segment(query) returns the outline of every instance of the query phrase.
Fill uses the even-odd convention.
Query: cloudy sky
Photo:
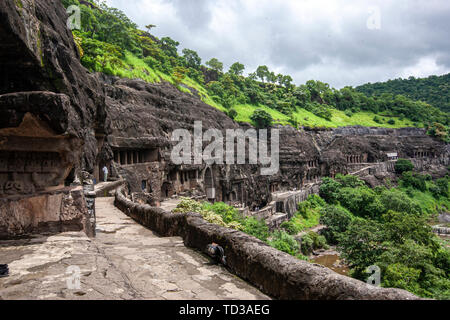
[[[107,0],[108,4],[122,10],[143,29],[148,24],[158,25],[152,32],[159,37],[168,36],[180,42],[180,49],[189,48],[198,52],[204,63],[214,56],[224,63],[227,69],[233,62],[239,61],[246,66],[246,73],[254,71],[258,65],[266,65],[275,72],[291,75],[298,85],[310,79],[325,81],[338,88],[348,85],[354,86],[368,82],[384,81],[393,78],[414,76],[419,77],[450,72],[450,1],[446,0],[240,0]]]

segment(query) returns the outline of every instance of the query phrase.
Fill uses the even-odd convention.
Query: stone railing
[[[435,234],[441,235],[450,236],[450,228],[442,226],[434,226],[432,229]]]
[[[325,267],[299,260],[287,254],[273,248],[261,241],[240,231],[225,228],[206,222],[199,213],[170,213],[158,208],[132,203],[124,194],[124,188],[119,188],[116,193],[115,206],[139,223],[162,236],[178,236],[182,237],[186,246],[195,248],[205,253],[208,244],[215,242],[224,248],[227,262],[227,269],[255,286],[265,293],[277,299],[290,300],[331,300],[344,299],[379,300],[407,300],[420,299],[414,295],[403,290],[378,288],[354,279],[340,275]]]

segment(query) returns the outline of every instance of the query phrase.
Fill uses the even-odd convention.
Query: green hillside
[[[322,82],[312,80],[297,86],[289,75],[275,74],[266,66],[260,66],[254,72],[244,76],[245,66],[238,62],[234,63],[227,72],[223,70],[223,64],[214,57],[203,65],[202,60],[194,50],[184,49],[179,53],[179,43],[169,37],[157,38],[150,34],[153,25],[147,26],[147,31],[140,30],[124,13],[101,2],[92,6],[80,5],[77,0],[61,0],[66,7],[73,4],[81,6],[82,12],[81,30],[75,30],[73,34],[80,53],[82,64],[92,72],[98,72],[133,79],[137,78],[153,83],[163,81],[167,81],[178,87],[181,91],[198,94],[204,102],[226,113],[238,122],[250,122],[257,124],[261,115],[274,123],[289,124],[296,127],[302,126],[315,127],[335,127],[353,125],[372,126],[396,128],[401,127],[422,127],[431,126],[435,123],[442,123],[433,132],[448,138],[449,115],[426,103],[409,99],[403,96],[386,95],[369,97],[350,87],[337,90]],[[254,115],[255,110],[264,110],[264,112]]]
[[[446,112],[450,112],[450,74],[439,76],[432,76],[425,78],[417,78],[411,77],[407,79],[400,79],[390,80],[386,82],[370,83],[357,87],[356,90],[369,96],[380,96],[383,94],[403,95],[411,99],[424,101]]]

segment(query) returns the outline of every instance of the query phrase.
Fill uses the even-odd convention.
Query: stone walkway
[[[0,278],[0,299],[170,299],[187,299],[191,300],[218,299],[269,299],[265,295],[239,278],[231,274],[223,267],[211,264],[209,259],[198,252],[184,246],[181,237],[161,238],[136,223],[114,207],[112,198],[97,198],[97,238],[89,239],[82,233],[66,233],[50,236],[38,236],[24,240],[0,241],[0,263],[8,263],[11,275],[6,278]],[[80,282],[78,287],[76,275],[79,269]]]
[[[161,203],[160,208],[168,212],[170,212],[175,209],[180,204],[181,200],[182,199],[169,199],[162,202]]]

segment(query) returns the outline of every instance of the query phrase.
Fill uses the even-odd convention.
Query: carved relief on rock
[[[2,151],[0,154],[0,194],[13,195],[30,194],[44,190],[49,187],[55,187],[61,184],[65,177],[67,169],[67,166],[62,159],[59,153],[55,152],[33,152],[11,151]]]

